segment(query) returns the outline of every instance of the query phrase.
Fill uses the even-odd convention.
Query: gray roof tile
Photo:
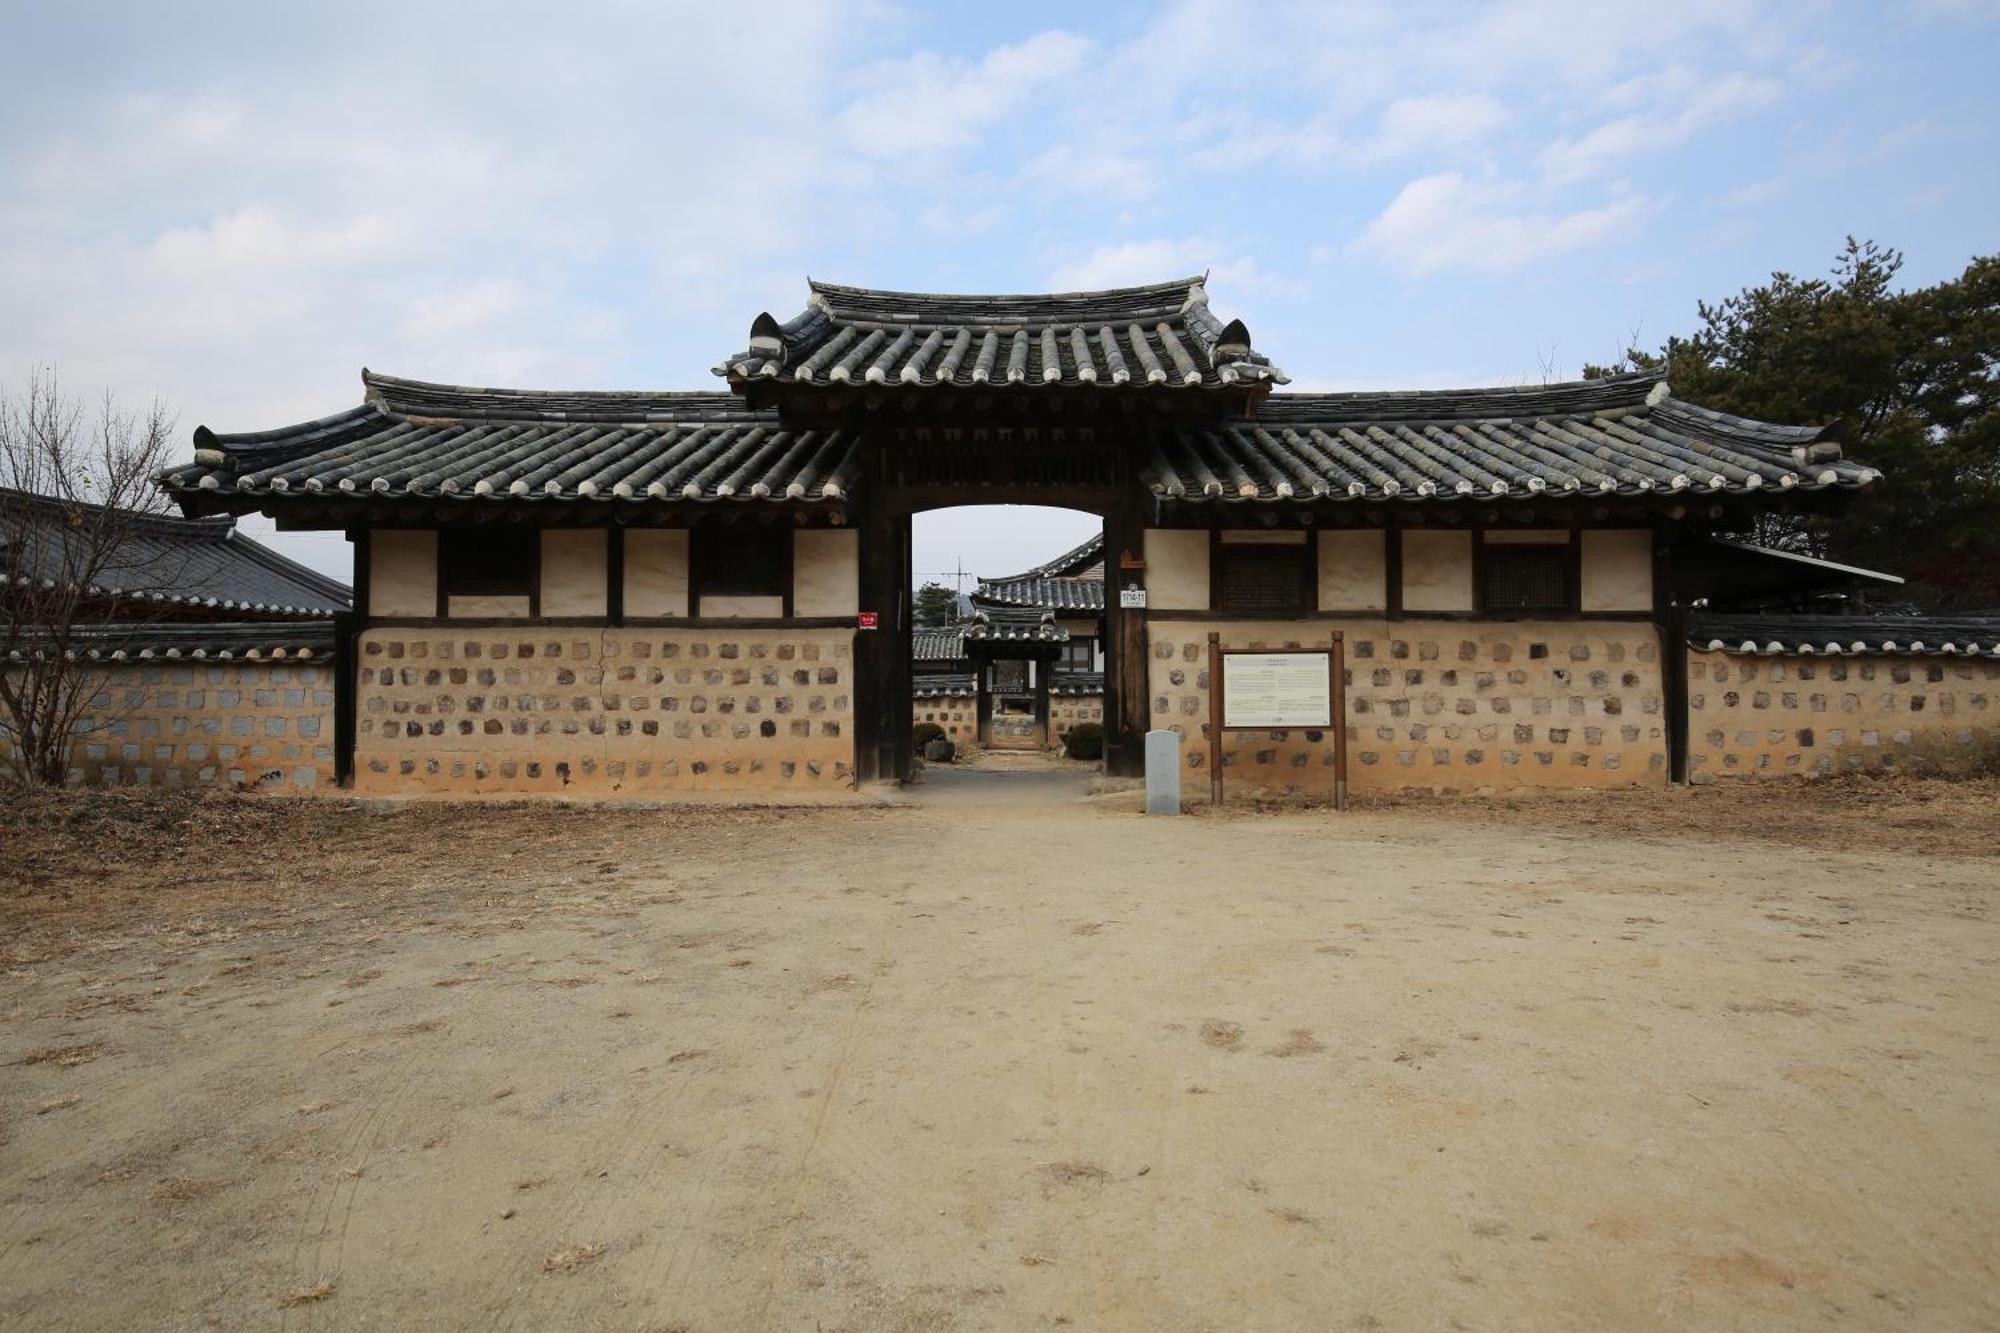
[[[1659,376],[1642,374],[1562,385],[1395,394],[1284,394],[1267,398],[1252,419],[1222,428],[1166,432],[1142,475],[1156,497],[1186,502],[1393,499],[1420,501],[1565,494],[1732,493],[1864,487],[1880,477],[1874,469],[1845,460],[1821,428],[1774,426],[1674,401]]]
[[[281,430],[234,436],[197,429],[195,462],[165,470],[161,483],[185,501],[220,492],[252,496],[267,504],[297,497],[453,497],[466,500],[593,500],[607,504],[676,501],[839,502],[857,477],[853,434],[844,430],[789,430],[769,411],[752,410],[728,393],[548,392],[472,388],[405,380],[363,371],[369,401],[356,410]]]
[[[1980,655],[2000,657],[2000,614],[1893,616],[1889,615],[1719,614],[1697,612],[1689,616],[1687,634],[1691,648],[1744,654],[1839,654]]]
[[[1208,309],[1205,278],[1196,277],[1152,285],[1093,292],[1035,295],[964,295],[898,292],[813,282],[806,310],[786,323],[763,313],[752,325],[749,346],[714,369],[736,386],[768,380],[820,386],[1124,386],[1216,389],[1265,387],[1288,378],[1253,348],[1242,322],[1220,323]]]

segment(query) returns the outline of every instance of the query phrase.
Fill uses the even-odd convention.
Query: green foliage
[[[926,582],[916,591],[913,608],[915,624],[920,627],[937,628],[950,625],[957,619],[958,601],[956,593],[948,586],[935,582]]]
[[[1104,729],[1099,723],[1087,722],[1074,725],[1064,736],[1064,752],[1068,758],[1080,760],[1098,760],[1104,756]]]
[[[912,731],[913,751],[922,755],[930,742],[945,736],[945,729],[937,723],[931,722],[916,723]]]
[[[1847,456],[1883,470],[1886,479],[1839,512],[1807,518],[1775,518],[1760,524],[1756,538],[1909,577],[1908,596],[1931,610],[2000,606],[2000,363],[2000,256],[1975,257],[1960,276],[1927,288],[1897,289],[1902,254],[1850,238],[1827,278],[1802,279],[1783,273],[1714,305],[1699,304],[1700,329],[1651,355],[1632,348],[1614,367],[1586,367],[1586,377],[1666,365],[1674,396],[1729,412],[1780,423],[1834,424]]]
[[[926,761],[937,763],[951,763],[955,757],[956,746],[948,737],[940,736],[928,742],[923,748],[922,754]]]

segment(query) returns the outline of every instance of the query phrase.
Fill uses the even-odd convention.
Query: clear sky
[[[807,274],[855,284],[961,291],[1073,290],[1210,271],[1213,308],[1247,324],[1302,389],[1533,382],[1692,326],[1696,306],[1781,270],[1821,272],[1848,232],[1905,249],[1912,282],[1951,275],[2000,232],[2000,5],[1973,0],[1870,4],[1783,0],[1514,0],[1510,3],[1053,5],[418,3],[342,3],[7,4],[0,47],[0,384],[52,361],[73,391],[167,400],[184,428],[266,429],[356,404],[361,365],[416,378],[531,387],[703,388],[759,310],[795,314]],[[917,568],[1008,572],[1055,554],[1092,525],[1048,511],[962,511],[919,523]],[[285,536],[283,549],[344,575],[339,537]]]

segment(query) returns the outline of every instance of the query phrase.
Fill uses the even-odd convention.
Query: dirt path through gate
[[[395,811],[228,800],[5,816],[0,931],[0,1325],[42,1328],[816,1329],[1972,1328],[2000,1323],[2000,1103],[2000,859],[1939,855],[1916,820],[2000,817],[2000,784],[1895,803],[1802,843],[1745,823],[1740,792],[1686,792],[1648,806],[1653,836],[1605,839],[1578,803],[1146,819],[1076,793],[1058,776],[954,773],[902,808],[784,811],[417,806]]]

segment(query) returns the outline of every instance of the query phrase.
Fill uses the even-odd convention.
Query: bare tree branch
[[[116,720],[120,701],[109,696],[111,663],[91,656],[89,628],[109,621],[136,629],[165,617],[180,570],[140,539],[144,526],[166,513],[166,501],[153,482],[171,452],[173,420],[157,400],[142,415],[125,411],[106,393],[93,416],[63,390],[53,368],[37,368],[19,396],[0,393],[0,731],[7,733],[9,777],[24,784],[62,783],[81,737]]]

